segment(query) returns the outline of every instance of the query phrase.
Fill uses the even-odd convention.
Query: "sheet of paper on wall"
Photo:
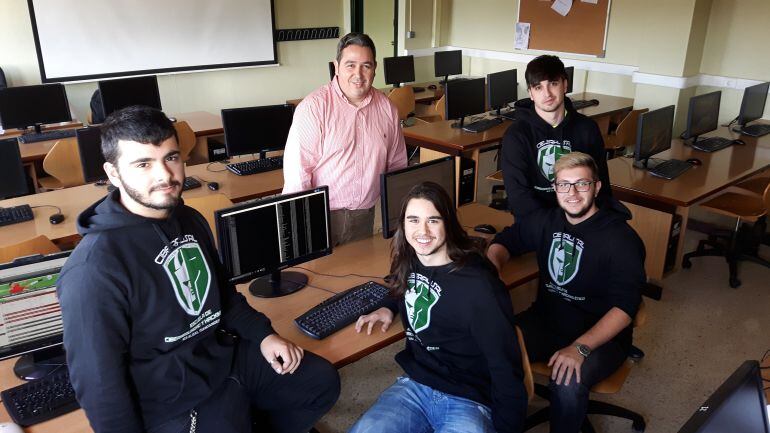
[[[555,0],[552,5],[551,8],[558,13],[563,16],[567,15],[571,9],[572,5],[572,0]]]
[[[584,3],[594,4],[598,4],[598,0],[580,0]]]
[[[516,22],[515,36],[514,47],[516,49],[527,49],[528,47],[530,32],[530,23]]]

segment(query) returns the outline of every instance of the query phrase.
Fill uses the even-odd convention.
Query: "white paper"
[[[520,22],[516,23],[515,36],[514,49],[527,49],[528,47],[530,32],[530,23],[524,23]]]
[[[598,4],[598,0],[581,0],[583,3]]]
[[[555,11],[561,15],[566,16],[569,12],[572,6],[572,0],[555,0],[551,7]]]

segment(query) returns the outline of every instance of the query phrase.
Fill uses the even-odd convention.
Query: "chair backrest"
[[[770,181],[767,186],[765,188],[763,195],[763,201],[767,212],[770,213]]]
[[[415,101],[413,88],[410,86],[405,86],[392,89],[388,96],[388,97],[394,104],[397,108],[400,120],[406,120],[409,114],[415,112]]]
[[[45,171],[56,179],[59,183],[61,188],[76,186],[85,184],[85,180],[83,172],[81,160],[76,138],[67,138],[57,141],[47,154],[43,162],[43,167]]]
[[[522,332],[518,326],[515,326],[516,332],[519,343],[520,350],[522,358],[522,367],[524,375],[524,383],[528,398],[530,402],[534,394],[534,379],[532,369],[529,360]]]
[[[444,95],[436,102],[434,106],[436,113],[442,120],[446,120],[445,116],[446,114],[446,109],[445,111],[446,103],[446,96]]]
[[[183,203],[195,209],[202,214],[208,223],[213,233],[216,233],[216,229],[214,217],[214,211],[232,206],[232,202],[228,197],[221,193],[217,193],[193,198],[185,198]]]
[[[632,146],[635,145],[638,122],[640,115],[649,111],[648,107],[643,109],[632,110],[619,124],[615,132],[615,137],[611,140],[607,140],[609,145],[611,142],[612,149]]]
[[[187,161],[192,150],[196,143],[196,137],[193,130],[186,121],[177,121],[174,125],[177,133],[180,150],[180,155],[183,161]]]
[[[17,258],[37,254],[45,255],[61,251],[53,242],[43,235],[38,236],[18,243],[5,246],[0,246],[0,263],[4,263],[9,262]]]

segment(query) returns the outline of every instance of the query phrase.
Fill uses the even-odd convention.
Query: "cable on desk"
[[[350,273],[343,275],[337,275],[327,274],[319,272],[300,266],[294,266],[294,268],[298,268],[317,275],[336,278],[345,278],[350,276],[354,276],[364,278],[384,279],[387,277],[364,275],[354,273]]]
[[[226,160],[223,161],[219,161],[211,162],[206,166],[206,170],[210,172],[214,172],[214,173],[227,171],[227,169],[215,170],[210,169],[211,165],[219,163],[221,164],[225,164],[230,163]]]
[[[57,213],[62,213],[62,211],[60,207],[53,205],[39,205],[35,206],[31,206],[29,207],[33,209],[38,208],[51,207],[57,209]]]
[[[419,150],[420,148],[419,146],[415,146],[415,148],[411,155],[411,156],[408,157],[407,162],[407,163],[412,160],[412,159],[416,154]]]

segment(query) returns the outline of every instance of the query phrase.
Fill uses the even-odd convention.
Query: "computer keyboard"
[[[312,308],[294,320],[302,332],[315,339],[322,339],[354,322],[362,315],[367,314],[385,305],[389,291],[387,287],[371,281],[354,287],[332,297]]]
[[[485,131],[493,127],[502,123],[502,119],[498,118],[486,118],[464,125],[462,129],[468,132],[472,132],[476,133]]]
[[[413,86],[413,92],[418,93],[423,92],[427,89],[425,87]]]
[[[705,152],[712,152],[723,149],[730,146],[732,144],[732,140],[727,138],[721,137],[711,137],[701,140],[697,141],[691,144],[692,148]]]
[[[183,186],[182,190],[185,191],[192,189],[200,188],[202,185],[198,180],[192,177],[186,177],[184,180]]]
[[[649,170],[650,174],[670,180],[675,178],[691,168],[693,168],[691,164],[681,160],[671,159],[661,163]]]
[[[756,124],[742,127],[739,131],[742,134],[753,137],[759,137],[770,133],[770,124]]]
[[[76,135],[76,129],[61,129],[57,130],[46,131],[39,133],[30,133],[24,134],[18,137],[18,141],[21,143],[30,143],[53,140],[59,140],[59,139],[75,137]]]
[[[76,399],[74,391],[69,380],[67,367],[63,367],[45,377],[5,390],[0,393],[4,405],[13,422],[21,426],[28,426],[40,423],[75,410],[80,407]]]
[[[20,206],[0,208],[0,226],[10,225],[27,221],[32,220],[34,217],[31,207],[25,204]]]
[[[235,174],[241,176],[281,169],[283,165],[283,157],[273,157],[228,164],[227,163],[226,168]]]
[[[595,99],[591,99],[593,100],[572,100],[572,104],[575,110],[579,110],[585,108],[596,105],[599,105],[599,101]]]

